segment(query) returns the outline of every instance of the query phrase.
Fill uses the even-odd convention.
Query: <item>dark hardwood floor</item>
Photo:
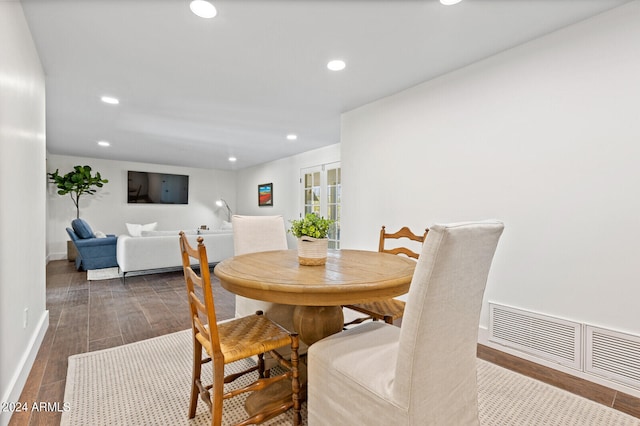
[[[71,355],[113,347],[178,331],[188,329],[190,324],[184,281],[181,271],[132,277],[128,277],[124,285],[120,279],[87,282],[85,272],[77,272],[70,261],[52,261],[47,266],[47,307],[50,316],[48,329],[20,399],[30,405],[35,402],[63,402],[67,369],[67,359]],[[640,399],[510,355],[479,344],[478,357],[601,403],[640,418]],[[56,411],[29,411],[14,414],[9,424],[13,426],[26,425],[59,425],[61,413]],[[235,304],[234,296],[214,283],[214,294],[218,320],[234,317]]]
[[[113,347],[191,328],[183,275],[181,271],[166,273],[127,277],[125,285],[118,279],[98,281],[86,281],[86,272],[76,272],[72,262],[65,261],[51,261],[47,266],[47,308],[49,312],[49,326],[20,399],[30,406],[34,402],[63,402],[67,370],[67,359],[71,355]],[[9,425],[59,425],[61,411],[14,412]],[[235,309],[235,296],[217,285],[213,285],[218,320],[233,318]]]
[[[640,419],[640,398],[635,397],[578,377],[525,360],[521,358],[478,344],[478,357],[511,370],[549,384],[626,413]]]

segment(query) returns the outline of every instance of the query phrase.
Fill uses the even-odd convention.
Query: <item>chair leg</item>
[[[223,399],[224,389],[224,363],[222,359],[218,360],[213,360],[213,371],[214,381],[212,391],[213,391],[211,408],[212,426],[221,426],[222,422]]]
[[[264,358],[264,354],[259,354],[258,357],[258,368],[259,378],[269,378],[270,376],[270,370],[265,370]],[[264,315],[264,311],[258,310],[254,313],[257,315]]]
[[[357,318],[354,320],[344,324],[343,327],[344,330],[346,330],[345,326],[346,327],[350,325],[354,325],[359,324],[365,321],[369,320],[373,320],[375,321],[376,319],[370,316],[365,317]]]
[[[199,389],[197,384],[200,380],[201,373],[202,359],[202,346],[198,340],[194,336],[193,341],[193,354],[192,377],[191,388],[190,403],[188,417],[190,419],[194,418],[195,416],[198,400],[199,393]]]
[[[299,344],[299,338],[298,334],[294,333],[291,336],[292,343],[291,344],[291,349],[292,385],[293,413],[293,422],[295,426],[301,425],[301,399],[300,397],[301,389],[299,377],[299,358],[298,354]]]
[[[265,371],[264,354],[262,353],[260,354],[258,354],[258,370],[259,378],[264,378],[265,376]]]

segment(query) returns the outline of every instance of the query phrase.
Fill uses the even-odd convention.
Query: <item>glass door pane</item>
[[[335,163],[326,166],[326,187],[327,191],[326,208],[326,217],[335,221],[330,230],[329,235],[329,244],[330,248],[340,249],[339,239],[340,241],[340,221],[341,217],[340,213],[341,193],[341,171],[339,163]]]
[[[329,241],[329,248],[339,249],[341,206],[341,175],[340,162],[316,166],[301,170],[301,180],[303,195],[303,203],[301,216],[311,212],[335,221],[330,230],[328,235]]]
[[[320,214],[321,210],[321,171],[312,171],[304,174],[304,214],[311,213]]]

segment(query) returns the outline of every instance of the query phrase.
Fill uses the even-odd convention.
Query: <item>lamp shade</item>
[[[227,213],[227,221],[231,222],[231,210],[228,204],[224,199],[220,198],[215,202],[218,207],[226,207]]]

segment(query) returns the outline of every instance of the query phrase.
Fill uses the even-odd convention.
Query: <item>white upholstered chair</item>
[[[276,250],[288,250],[285,225],[282,216],[254,216],[232,215],[232,223],[235,255]],[[251,299],[236,295],[236,317],[242,317],[253,314],[258,310],[263,311],[267,317],[293,332],[293,305],[283,305]]]
[[[476,370],[477,335],[483,295],[493,256],[504,226],[498,221],[445,225],[435,225],[431,227],[419,258],[409,292],[401,328],[381,322],[370,322],[324,339],[311,346],[308,352],[308,417],[310,425],[363,424],[370,425],[478,425]]]

